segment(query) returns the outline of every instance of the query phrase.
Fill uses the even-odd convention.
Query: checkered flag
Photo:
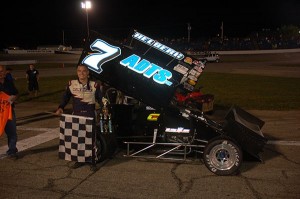
[[[93,118],[79,116],[73,115],[63,114],[60,118],[60,125],[59,158],[64,159],[69,161],[84,162],[90,162],[95,163],[95,145],[94,147],[95,139],[95,134],[93,130]]]

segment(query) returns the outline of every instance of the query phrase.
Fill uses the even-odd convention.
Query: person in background
[[[10,81],[14,81],[16,79],[13,77],[11,71],[12,73],[12,68],[8,67],[6,67],[6,79]]]
[[[39,91],[39,71],[35,68],[33,64],[31,64],[30,63],[29,68],[26,72],[26,76],[28,85],[28,89],[30,97],[37,96]]]
[[[89,71],[87,67],[83,65],[77,65],[77,77],[79,78],[69,81],[69,82],[63,95],[63,98],[58,108],[54,114],[61,115],[64,111],[64,109],[72,97],[73,102],[72,106],[73,112],[72,114],[80,116],[93,117],[95,122],[96,114],[96,101],[100,104],[102,103],[102,94],[100,90],[100,85],[95,82],[89,79]],[[84,165],[85,163],[80,162],[76,162],[71,168],[75,169]],[[91,170],[95,170],[96,166],[92,164]]]
[[[6,67],[2,65],[0,65],[0,92],[1,112],[2,116],[6,115],[7,116],[11,116],[11,119],[7,119],[6,121],[2,120],[0,122],[0,126],[4,126],[4,130],[7,136],[8,142],[8,149],[6,153],[9,157],[14,158],[18,158],[17,154],[18,150],[16,146],[17,142],[17,141],[16,118],[14,108],[14,103],[17,98],[18,94],[18,91],[14,84],[14,82],[7,79],[6,76]],[[6,106],[9,102],[10,106]]]

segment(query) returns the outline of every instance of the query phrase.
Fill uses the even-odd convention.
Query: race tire
[[[205,112],[206,115],[213,115],[214,114],[214,110],[209,111]]]
[[[220,136],[216,138],[215,138],[208,142],[208,143],[205,147],[203,153],[203,159],[206,166],[212,173],[222,176],[231,175],[237,174],[241,166],[243,156],[241,148],[230,138],[228,137]]]
[[[108,154],[108,146],[105,138],[101,133],[97,133],[96,146],[97,150],[96,151],[96,158],[97,162],[101,162],[103,161],[107,158]]]

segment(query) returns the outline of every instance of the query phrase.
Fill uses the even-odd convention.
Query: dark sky
[[[114,39],[125,38],[128,34],[131,28],[135,28],[147,35],[157,38],[166,37],[170,38],[187,37],[187,23],[191,23],[191,39],[202,37],[212,37],[220,33],[221,22],[224,21],[224,35],[231,37],[236,36],[246,36],[252,32],[266,28],[275,29],[283,25],[295,25],[300,27],[300,0],[259,0],[243,1],[213,0],[182,0],[92,0],[93,8],[89,12],[89,23],[90,29],[95,30],[106,35]],[[34,48],[40,45],[51,45],[62,44],[64,34],[65,43],[74,47],[81,47],[83,38],[85,37],[87,31],[86,22],[86,13],[81,9],[80,0],[39,0],[21,1],[11,0],[2,2],[0,16],[1,34],[0,47],[3,48],[10,46],[19,46],[25,48]]]

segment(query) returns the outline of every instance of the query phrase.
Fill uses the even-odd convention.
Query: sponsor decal
[[[178,52],[171,48],[165,45],[164,45],[157,41],[140,33],[136,31],[132,36],[133,38],[142,42],[151,47],[153,47],[158,50],[159,50],[164,53],[178,60],[182,60],[184,57],[184,55],[182,53]]]
[[[187,73],[189,69],[186,67],[182,65],[178,64],[173,68],[173,69],[178,72],[184,75],[185,74]]]
[[[184,62],[190,64],[191,66],[193,62],[192,58],[188,57],[187,56],[184,60]]]
[[[168,80],[173,76],[171,72],[153,63],[151,63],[147,60],[146,59],[142,59],[137,55],[134,54],[120,61],[120,64],[127,67],[132,70],[140,74],[144,74],[142,75],[147,78],[151,78],[152,77],[155,82],[161,84],[165,84],[169,86],[173,85],[171,84],[173,83]]]
[[[103,64],[113,59],[114,59],[120,55],[121,55],[121,50],[119,47],[115,46],[112,45],[100,39],[96,39],[90,46],[90,49],[94,51],[96,51],[99,53],[94,53],[90,54],[83,59],[82,63],[86,64],[88,67],[90,69],[100,74],[103,70],[101,67]]]
[[[187,82],[184,82],[183,84],[184,88],[190,91],[193,91],[194,87],[195,86],[193,86]]]
[[[149,114],[147,118],[148,121],[157,121],[159,116],[161,115],[158,113],[151,113],[153,114]]]
[[[184,129],[183,127],[179,127],[177,128],[166,128],[165,132],[178,133],[189,133],[190,131],[190,129]]]
[[[196,84],[196,81],[195,81],[191,79],[187,81],[189,82],[188,83],[193,86],[197,85]]]

